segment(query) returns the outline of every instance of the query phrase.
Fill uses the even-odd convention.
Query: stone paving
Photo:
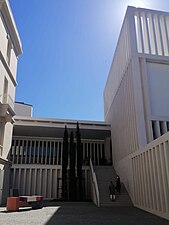
[[[50,202],[43,209],[31,210],[31,208],[23,208],[18,212],[12,212],[10,213],[5,211],[5,207],[0,207],[0,225],[54,225],[52,224],[61,225],[120,225],[169,225],[169,221],[153,215],[133,207],[115,207],[111,208],[109,207],[105,207],[97,208],[93,203],[89,202],[82,202],[84,203],[76,202]]]

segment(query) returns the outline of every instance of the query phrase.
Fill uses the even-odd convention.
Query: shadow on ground
[[[49,220],[46,224],[47,225],[55,225],[53,224],[62,225],[72,225],[76,224],[81,225],[168,225],[169,221],[166,220],[146,212],[136,208],[132,207],[112,207],[114,208],[107,207],[103,207],[99,208],[89,202],[79,203],[81,202],[49,202],[46,207],[51,206],[55,206],[59,207],[58,209]]]

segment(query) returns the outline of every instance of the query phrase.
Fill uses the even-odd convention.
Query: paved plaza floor
[[[169,221],[166,220],[148,213],[133,207],[119,207],[113,208],[105,207],[97,208],[93,203],[89,202],[82,202],[84,203],[76,202],[50,202],[44,208],[35,210],[31,210],[31,208],[23,208],[18,212],[6,212],[5,207],[0,207],[0,225],[51,225],[55,224],[58,225],[169,225]]]

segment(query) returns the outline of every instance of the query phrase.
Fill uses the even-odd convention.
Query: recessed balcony
[[[9,94],[4,94],[1,98],[2,104],[7,104],[12,108],[10,109],[14,110],[14,102],[12,98]]]

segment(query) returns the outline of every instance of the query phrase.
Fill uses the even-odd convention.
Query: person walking
[[[115,201],[115,187],[112,181],[111,180],[109,187],[110,197],[111,201]]]
[[[121,183],[120,178],[117,174],[116,183],[116,190],[120,195],[121,191]]]

